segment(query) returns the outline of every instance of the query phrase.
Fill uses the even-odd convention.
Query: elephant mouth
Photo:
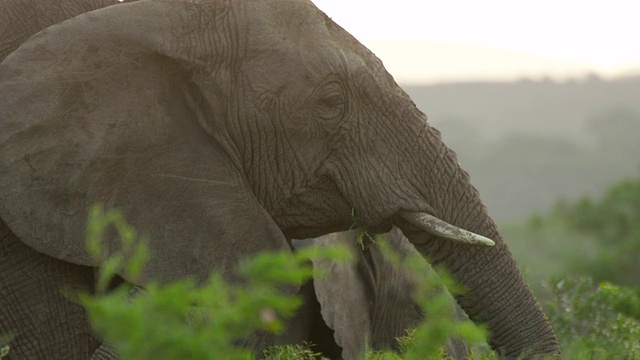
[[[432,235],[452,241],[468,245],[491,246],[495,245],[494,241],[486,237],[461,228],[448,223],[432,215],[424,212],[400,211],[397,216],[407,223],[420,230]],[[322,236],[328,233],[342,231],[344,230],[342,225],[336,224],[335,229],[328,229],[325,227],[320,227],[314,230],[308,227],[287,229],[284,234],[288,239],[297,239]],[[368,227],[366,230],[372,233],[384,233],[390,231],[391,223],[373,227]]]
[[[321,226],[315,227],[305,226],[291,227],[283,230],[284,236],[289,240],[295,240],[320,237],[330,233],[340,232],[345,230],[346,227],[345,224],[335,224],[329,227],[325,226]]]

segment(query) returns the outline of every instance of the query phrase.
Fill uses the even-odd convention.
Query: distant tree
[[[602,198],[596,199],[589,197],[585,197],[573,203],[565,202],[558,202],[553,213],[570,227],[576,231],[590,235],[597,240],[600,245],[595,258],[590,260],[586,259],[578,265],[581,271],[592,276],[599,281],[610,281],[622,285],[640,286],[640,262],[638,258],[640,251],[640,177],[622,180],[610,188]]]

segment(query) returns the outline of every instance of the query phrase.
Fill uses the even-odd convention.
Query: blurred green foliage
[[[607,282],[596,284],[589,278],[564,278],[548,282],[548,286],[554,297],[548,307],[548,315],[553,324],[560,343],[564,345],[564,356],[568,359],[640,359],[640,293],[634,289],[617,286]]]
[[[622,179],[611,186],[599,197],[584,197],[575,201],[559,200],[549,214],[532,216],[526,223],[503,226],[505,236],[509,241],[514,255],[523,267],[527,278],[539,299],[543,299],[547,313],[553,325],[567,359],[640,359],[640,268],[640,177]]]
[[[584,197],[574,203],[558,202],[550,216],[557,218],[566,223],[568,227],[580,234],[584,234],[597,241],[597,256],[587,261],[574,263],[578,272],[588,274],[600,281],[611,281],[617,284],[636,286],[640,286],[640,220],[640,178],[622,180],[607,190],[604,196],[599,199]]]
[[[289,251],[259,255],[240,264],[238,273],[245,281],[242,286],[228,284],[220,273],[214,272],[205,284],[198,284],[192,278],[166,284],[153,282],[145,284],[144,293],[133,297],[129,296],[131,289],[126,284],[108,293],[99,290],[98,295],[80,294],[80,300],[87,309],[92,327],[125,359],[218,359],[222,353],[225,359],[252,359],[253,355],[250,350],[237,344],[256,331],[279,332],[283,330],[283,318],[292,315],[301,302],[299,298],[284,295],[280,290],[284,287],[298,284],[309,279],[313,273],[308,258],[319,257],[348,261],[347,252],[339,248],[320,248],[312,247],[293,254]],[[91,254],[103,261],[98,283],[107,285],[118,272],[134,278],[138,275],[129,271],[140,271],[148,250],[135,231],[126,224],[119,213],[112,211],[105,212],[98,206],[91,211],[88,229],[88,241]],[[100,244],[100,239],[105,229],[113,225],[122,238],[123,252],[105,257],[106,251]],[[124,259],[133,260],[134,265]]]
[[[261,254],[240,263],[237,273],[244,281],[241,285],[228,284],[220,273],[214,272],[205,284],[197,284],[192,278],[166,284],[153,282],[145,284],[145,289],[132,297],[132,287],[125,284],[109,292],[104,291],[117,273],[135,279],[142,270],[149,253],[145,243],[117,212],[95,207],[91,213],[87,232],[88,246],[91,254],[103,263],[98,278],[98,294],[80,294],[80,300],[87,309],[92,326],[123,359],[174,359],[178,358],[217,359],[223,354],[225,359],[251,359],[255,356],[249,349],[237,345],[256,331],[281,332],[286,318],[294,313],[301,301],[298,297],[286,296],[279,291],[285,286],[297,285],[311,278],[313,272],[308,259],[321,257],[338,261],[351,261],[346,249],[333,247],[308,247],[293,254],[288,251]],[[442,358],[444,343],[452,336],[457,336],[470,343],[485,342],[486,333],[469,321],[455,321],[451,296],[446,292],[443,280],[432,271],[428,271],[421,257],[402,260],[402,265],[424,280],[417,283],[417,297],[428,320],[399,340],[402,355],[389,352],[370,352],[367,356],[371,359],[409,359]],[[307,345],[276,346],[266,349],[262,355],[269,359],[313,359],[317,354]],[[109,254],[101,244],[102,233],[112,225],[122,239],[121,251]],[[396,256],[387,248],[387,256]],[[450,288],[455,289],[454,284],[446,284]]]
[[[275,346],[271,346],[264,351],[263,354],[265,360],[314,360],[323,354],[314,352],[312,349],[312,344],[306,343],[302,345],[293,345]]]
[[[10,346],[8,345],[2,344],[0,347],[0,359],[4,358],[9,355],[10,350]]]
[[[572,276],[576,275],[592,277],[597,282],[608,281],[618,285],[640,286],[640,262],[637,258],[640,254],[640,177],[623,179],[609,187],[600,198],[586,196],[576,201],[558,200],[550,214],[532,216],[527,223],[503,225],[502,229],[516,258],[523,268],[534,289],[539,290],[543,279],[567,275]]]

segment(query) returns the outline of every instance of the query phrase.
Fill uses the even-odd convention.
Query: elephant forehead
[[[248,30],[247,49],[246,53],[249,58],[257,58],[263,63],[262,67],[253,65],[256,70],[263,69],[278,73],[277,68],[290,73],[301,69],[305,69],[305,76],[316,74],[323,76],[326,72],[341,73],[348,69],[352,71],[359,68],[365,69],[369,72],[386,73],[379,59],[352,36],[309,1],[285,1],[252,2],[247,8],[247,16],[250,20]]]

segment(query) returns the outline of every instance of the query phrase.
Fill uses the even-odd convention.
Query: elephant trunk
[[[424,162],[418,165],[424,175],[423,182],[424,195],[432,207],[433,215],[455,226],[484,236],[495,241],[495,246],[472,245],[456,242],[421,231],[404,219],[397,219],[397,223],[419,252],[435,266],[444,266],[452,277],[468,289],[465,294],[457,296],[457,301],[472,320],[488,326],[491,346],[500,354],[508,358],[521,355],[530,356],[538,354],[561,354],[553,329],[518,270],[515,262],[475,188],[471,185],[468,174],[459,166],[455,153],[445,146],[437,130],[426,126],[426,134],[420,144],[427,147],[422,153],[429,155],[417,160]]]

